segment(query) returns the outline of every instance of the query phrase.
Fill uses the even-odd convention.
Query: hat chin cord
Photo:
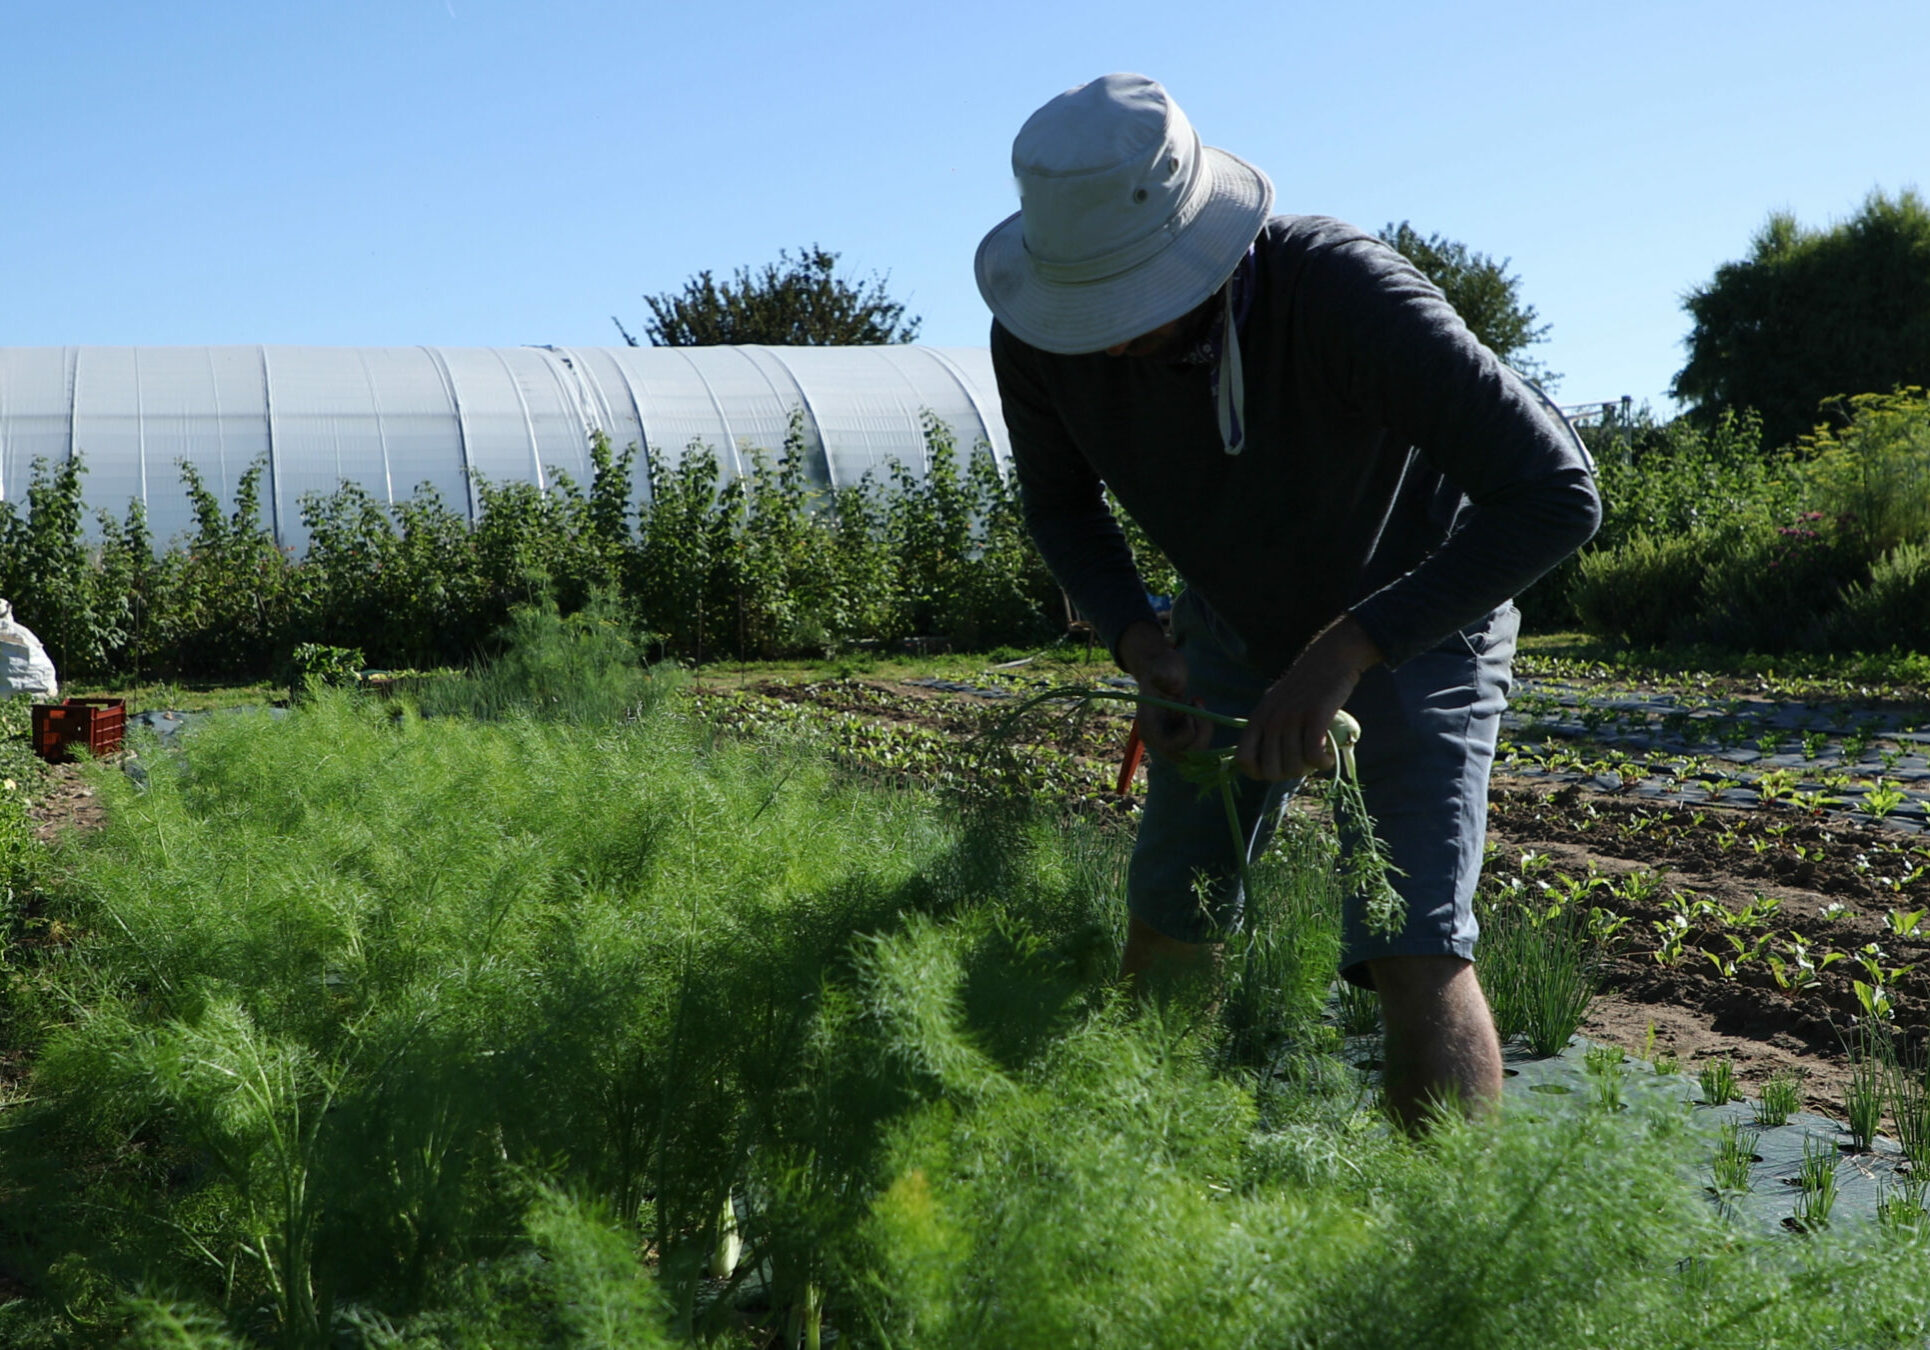
[[[1242,358],[1234,311],[1233,281],[1230,277],[1223,288],[1223,319],[1221,348],[1216,376],[1216,415],[1225,453],[1230,456],[1238,456],[1244,448],[1244,392]]]

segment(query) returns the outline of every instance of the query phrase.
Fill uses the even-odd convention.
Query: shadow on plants
[[[1055,934],[1038,931],[1009,910],[995,913],[986,931],[969,956],[960,998],[963,1018],[990,1057],[1008,1070],[1021,1069],[1064,1035],[1073,1021],[1089,1012],[1094,995],[1110,981],[1118,953],[1110,931],[1093,921]]]

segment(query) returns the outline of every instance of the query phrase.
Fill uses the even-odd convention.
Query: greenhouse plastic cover
[[[301,498],[353,482],[384,502],[407,500],[422,483],[474,518],[474,477],[549,487],[558,471],[587,486],[592,434],[603,431],[614,447],[645,446],[671,465],[694,443],[712,448],[727,476],[744,471],[753,449],[778,454],[794,414],[800,417],[808,478],[822,486],[841,487],[884,474],[894,460],[921,477],[927,467],[922,418],[929,412],[947,425],[962,453],[985,447],[1003,467],[1009,451],[987,349],[898,345],[862,347],[551,348],[112,347],[0,348],[0,498],[23,505],[36,458],[56,464],[81,455],[89,521],[99,509],[121,517],[134,497],[144,501],[153,538],[162,543],[192,528],[192,515],[176,462],[189,461],[226,507],[247,466],[263,459],[262,516],[283,546],[302,547]],[[636,499],[650,495],[641,455],[634,473]]]

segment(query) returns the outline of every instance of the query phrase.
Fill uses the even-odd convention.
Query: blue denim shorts
[[[1368,933],[1357,896],[1344,904],[1341,972],[1354,983],[1372,987],[1364,962],[1395,955],[1453,955],[1471,960],[1478,931],[1471,904],[1483,856],[1488,784],[1518,629],[1518,612],[1508,603],[1394,670],[1381,665],[1365,673],[1346,706],[1363,728],[1356,758],[1364,802],[1399,874],[1393,880],[1407,905],[1406,927],[1389,937]],[[1209,941],[1239,928],[1243,904],[1231,828],[1218,792],[1203,795],[1156,753],[1148,757],[1149,787],[1128,876],[1128,907],[1134,916],[1165,936],[1188,942]],[[1199,598],[1184,594],[1174,608],[1173,633],[1188,662],[1189,692],[1215,712],[1246,717],[1275,677],[1247,664],[1244,645]],[[1239,779],[1238,814],[1250,859],[1263,852],[1293,783],[1267,784]],[[1238,733],[1217,728],[1215,744],[1231,744]],[[1342,847],[1348,847],[1351,823],[1341,821]]]

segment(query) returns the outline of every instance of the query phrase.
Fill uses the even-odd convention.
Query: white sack
[[[58,697],[58,683],[54,665],[34,633],[14,619],[10,602],[0,598],[0,698],[23,693],[53,699]]]

